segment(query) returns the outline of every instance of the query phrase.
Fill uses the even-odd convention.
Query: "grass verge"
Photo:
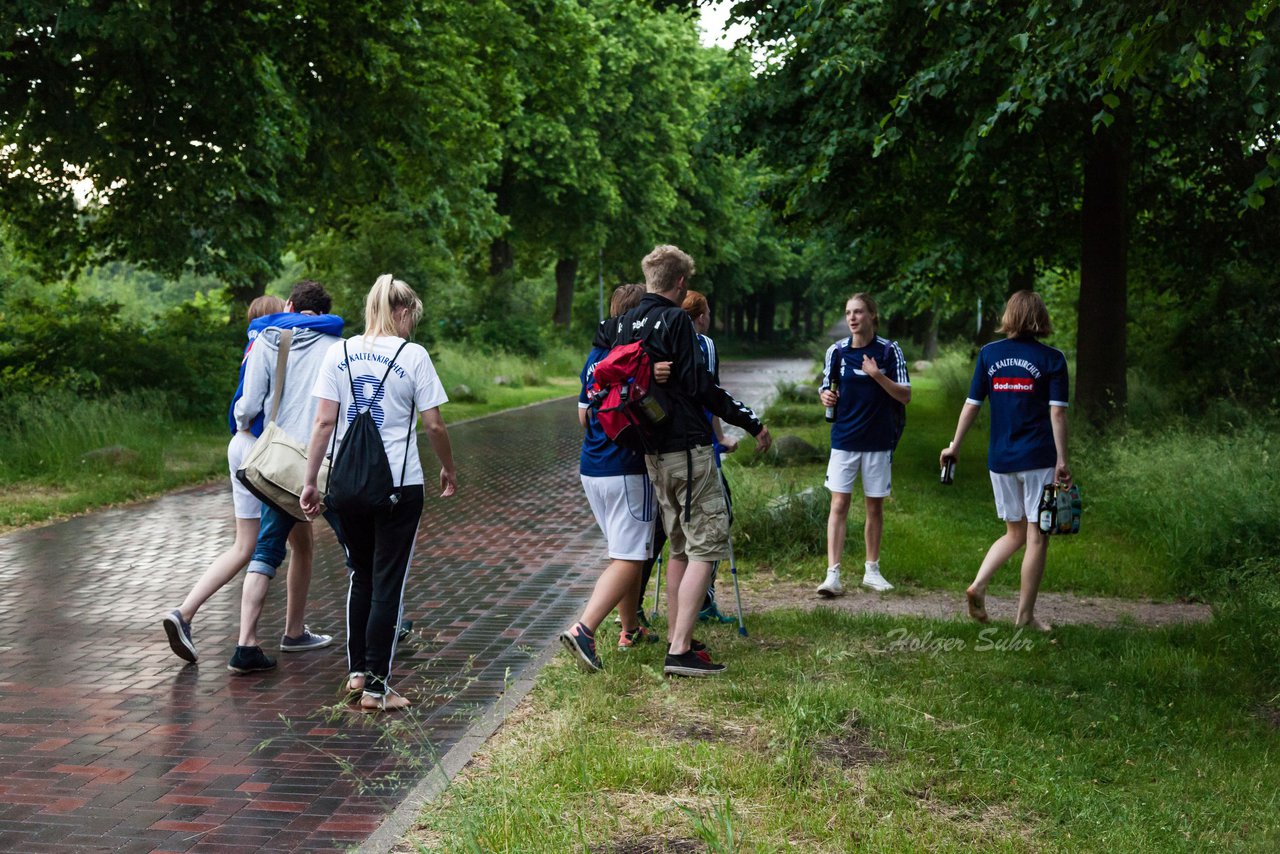
[[[738,638],[729,627],[701,630],[731,669],[720,680],[663,680],[658,649],[608,655],[604,673],[585,678],[563,656],[543,674],[524,714],[490,743],[440,801],[426,810],[401,850],[561,852],[661,851],[1172,850],[1274,850],[1280,839],[1274,816],[1280,784],[1276,722],[1257,707],[1257,675],[1237,663],[1214,624],[1159,630],[1065,627],[1049,638],[960,623],[818,613],[775,612],[757,616],[751,639]]]
[[[698,633],[730,668],[724,677],[704,681],[663,679],[659,648],[620,653],[605,649],[605,672],[584,677],[563,656],[543,673],[526,703],[439,800],[428,807],[399,850],[458,852],[854,851],[1275,850],[1280,844],[1280,667],[1280,587],[1275,549],[1280,499],[1269,463],[1270,432],[1261,425],[1210,438],[1185,429],[1074,442],[1073,467],[1086,496],[1083,534],[1052,541],[1044,589],[1127,596],[1203,596],[1217,603],[1211,623],[1170,628],[1063,626],[1047,636],[1019,634],[1010,626],[841,613],[780,611],[750,615],[752,637],[740,639],[732,626],[701,627]],[[1003,525],[995,519],[985,467],[985,424],[970,434],[954,487],[937,483],[936,455],[950,437],[967,381],[967,366],[943,364],[918,378],[894,472],[881,564],[903,596],[920,587],[961,591]],[[727,469],[735,497],[735,543],[744,585],[758,572],[817,581],[825,565],[826,494],[822,486],[828,435],[818,406],[793,400],[772,408],[766,421],[817,446],[816,460],[787,465],[740,450]],[[1207,448],[1228,468],[1230,483],[1209,489],[1213,471],[1182,473]],[[861,513],[850,516],[846,562],[860,560]],[[1018,568],[1009,565],[997,579],[1005,592],[1017,589]]]

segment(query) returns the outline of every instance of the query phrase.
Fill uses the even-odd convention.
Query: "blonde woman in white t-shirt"
[[[400,498],[390,508],[373,512],[337,512],[352,568],[347,606],[349,690],[362,692],[360,706],[368,711],[405,709],[410,701],[389,686],[400,621],[404,589],[424,500],[424,478],[414,433],[419,417],[440,465],[441,497],[450,497],[456,492],[456,472],[447,429],[438,407],[448,399],[425,348],[406,341],[422,315],[422,302],[408,285],[386,273],[376,280],[366,300],[364,333],[332,346],[314,386],[317,408],[308,450],[309,469],[300,504],[309,516],[322,511],[322,498],[315,483],[336,426],[338,448],[351,422],[360,411],[372,412]]]

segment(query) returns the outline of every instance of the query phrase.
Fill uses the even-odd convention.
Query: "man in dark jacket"
[[[645,458],[670,543],[668,567],[668,628],[670,645],[663,669],[668,675],[705,676],[722,673],[725,665],[714,663],[705,648],[692,641],[692,631],[707,588],[713,563],[729,557],[728,509],[713,456],[713,434],[704,409],[756,437],[758,453],[767,450],[772,441],[769,432],[751,410],[717,385],[703,363],[694,325],[681,306],[695,268],[691,257],[673,245],[657,246],[642,262],[647,292],[640,305],[620,317],[614,345],[641,340],[653,363],[671,362],[670,378],[654,386],[669,417],[658,432],[655,447]]]

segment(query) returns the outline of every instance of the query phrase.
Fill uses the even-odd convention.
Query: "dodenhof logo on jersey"
[[[1029,377],[997,377],[992,380],[992,392],[1005,392],[1028,393],[1034,392],[1034,380]]]

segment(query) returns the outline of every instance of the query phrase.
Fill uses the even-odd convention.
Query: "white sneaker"
[[[885,579],[881,574],[878,567],[867,567],[864,572],[864,576],[861,583],[862,585],[878,592],[885,592],[894,589],[894,586]]]
[[[817,588],[817,593],[820,597],[831,598],[844,595],[844,589],[841,583],[839,570],[828,569],[825,581]]]

